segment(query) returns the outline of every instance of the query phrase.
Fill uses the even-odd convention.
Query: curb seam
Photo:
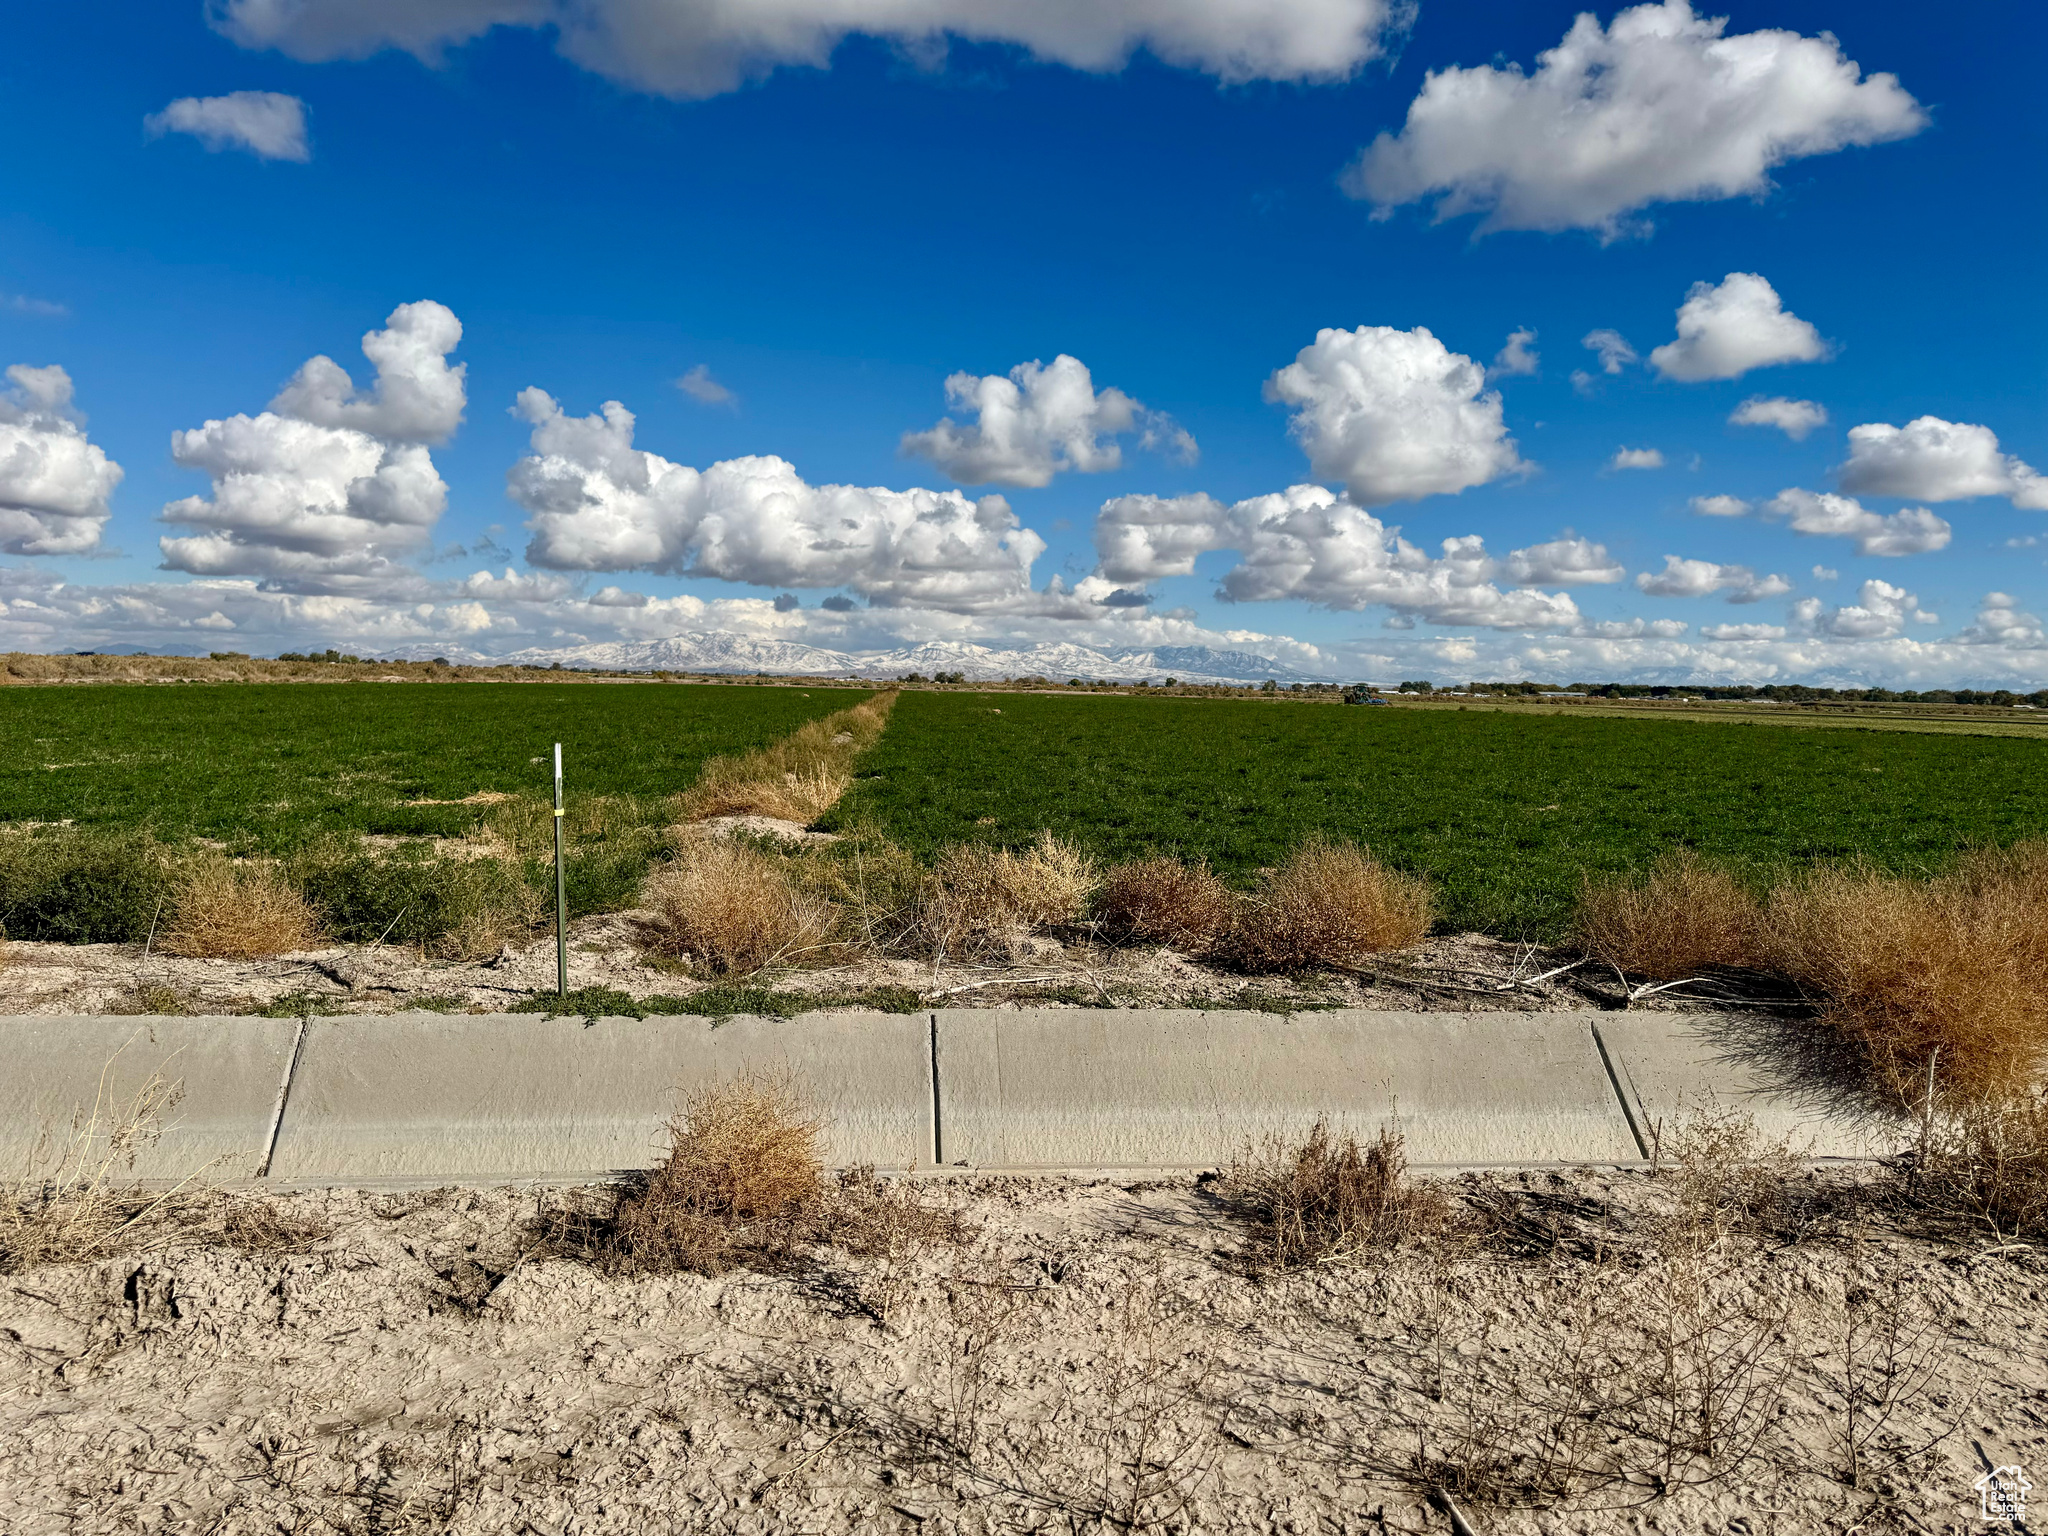
[[[1636,1116],[1631,1108],[1612,1057],[1595,1021],[1588,1019],[1588,1026],[1610,1084],[1615,1094],[1631,1135],[1643,1160],[1651,1162],[1651,1153]]]
[[[290,1092],[310,1023],[310,1018],[302,1015],[298,1022],[292,1047],[274,1106],[263,1155],[255,1173],[255,1178],[267,1178],[275,1153]]]

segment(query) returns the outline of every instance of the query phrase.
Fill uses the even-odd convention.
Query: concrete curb
[[[1689,1107],[1737,1107],[1809,1158],[1866,1158],[1898,1149],[1911,1132],[1864,1114],[1782,1050],[1789,1037],[1748,1020],[1679,1013],[1394,1013],[1348,1010],[1287,1016],[1219,1011],[1039,1009],[753,1018],[545,1019],[538,1015],[355,1015],[305,1020],[0,1017],[0,1053],[27,1066],[0,1085],[0,1157],[23,1169],[103,1090],[124,1096],[154,1070],[183,1081],[186,1096],[161,1138],[136,1157],[134,1178],[251,1178],[272,1188],[582,1181],[653,1164],[678,1095],[746,1069],[789,1072],[809,1087],[825,1114],[828,1160],[893,1170],[1143,1175],[1217,1167],[1251,1141],[1298,1134],[1322,1114],[1340,1130],[1370,1136],[1387,1124],[1403,1133],[1413,1166],[1439,1169],[1641,1165],[1672,1121]]]

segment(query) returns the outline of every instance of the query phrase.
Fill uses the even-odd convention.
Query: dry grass
[[[1046,832],[1030,848],[1018,851],[981,844],[956,845],[940,854],[922,899],[919,927],[926,943],[939,954],[987,954],[1008,950],[1018,929],[1072,921],[1080,916],[1097,881],[1095,866],[1086,854]]]
[[[1933,1132],[1919,1175],[1918,1198],[1989,1233],[2000,1242],[2048,1239],[2048,1090],[2037,1090],[1977,1104],[1959,1111]]]
[[[186,863],[177,873],[169,912],[155,943],[166,954],[188,957],[256,959],[311,947],[318,939],[318,925],[312,908],[273,862],[235,862],[221,855],[203,855]]]
[[[748,1072],[693,1094],[670,1124],[669,1153],[642,1183],[629,1187],[604,1210],[571,1209],[555,1217],[546,1235],[549,1247],[615,1269],[718,1275],[742,1264],[769,1269],[788,1268],[811,1243],[830,1243],[865,1256],[893,1259],[966,1235],[954,1214],[924,1206],[909,1189],[878,1179],[871,1169],[857,1168],[826,1178],[820,1135],[822,1120],[812,1101],[787,1072]]]
[[[1948,1107],[1969,1106],[2029,1093],[2048,1061],[2048,841],[1968,854],[1947,874],[1925,879],[1888,874],[1866,865],[1818,868],[1779,883],[1760,902],[1739,880],[1688,851],[1668,856],[1640,883],[1588,880],[1577,919],[1577,942],[1588,954],[1632,975],[1671,981],[1719,967],[1767,971],[1787,978],[1819,1008],[1822,1025],[1863,1054],[1875,1091],[1916,1112],[1924,1107],[1931,1073],[1937,1097]]]
[[[648,914],[644,928],[657,951],[690,961],[717,975],[743,974],[823,948],[833,931],[835,914],[830,902],[799,884],[787,860],[735,839],[706,839],[686,845],[670,862],[646,878],[640,902]]]
[[[679,819],[687,823],[723,815],[763,815],[809,824],[837,802],[852,782],[853,761],[880,738],[897,695],[894,691],[876,694],[860,704],[807,723],[790,736],[749,754],[715,757],[703,765],[697,782],[676,799]]]
[[[1260,1260],[1265,1266],[1282,1270],[1361,1259],[1415,1239],[1446,1234],[1456,1223],[1455,1206],[1439,1186],[1408,1177],[1403,1138],[1383,1128],[1375,1140],[1362,1146],[1354,1136],[1335,1136],[1326,1119],[1318,1119],[1304,1140],[1296,1144],[1277,1138],[1240,1154],[1222,1178],[1222,1193],[1251,1224]]]
[[[1331,842],[1318,836],[1305,843],[1268,877],[1262,889],[1243,904],[1223,948],[1232,962],[1249,971],[1292,971],[1321,962],[1341,962],[1360,955],[1412,946],[1426,937],[1433,917],[1433,900],[1425,882],[1383,866],[1358,846]]]
[[[1931,1071],[1938,1096],[1951,1106],[1971,1106],[2031,1093],[2048,1055],[2048,844],[1971,855],[1949,874],[1920,882],[1858,867],[1819,870],[1773,890],[1765,909],[1765,961],[1822,1003],[1822,1022],[1867,1054],[1877,1087],[1915,1110],[1923,1104]]]
[[[1757,961],[1762,907],[1755,895],[1727,871],[1703,860],[1692,850],[1680,849],[1662,858],[1641,883],[1589,877],[1583,882],[1575,927],[1575,940],[1587,954],[1626,973],[1666,981],[1697,975],[1709,967],[1749,967]]]
[[[1189,865],[1171,857],[1155,857],[1115,867],[1106,874],[1094,904],[1094,912],[1111,939],[1156,942],[1200,954],[1230,927],[1235,897],[1204,864]]]
[[[136,1156],[161,1137],[164,1120],[182,1098],[182,1084],[155,1071],[126,1099],[109,1087],[115,1064],[108,1063],[91,1109],[81,1111],[64,1137],[42,1141],[19,1177],[0,1184],[0,1275],[47,1265],[93,1262],[115,1253],[166,1244],[224,1246],[253,1251],[281,1251],[325,1236],[325,1225],[279,1209],[270,1202],[231,1196],[204,1185],[208,1169],[199,1169],[163,1188],[143,1190],[132,1179]]]

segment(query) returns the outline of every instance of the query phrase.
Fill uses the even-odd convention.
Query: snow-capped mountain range
[[[1335,680],[1250,652],[1194,646],[1100,650],[1073,644],[1044,643],[1025,647],[994,647],[962,642],[939,642],[878,652],[856,653],[708,630],[649,641],[595,643],[558,649],[534,648],[493,656],[448,646],[410,646],[386,654],[415,661],[440,657],[460,664],[582,667],[607,670],[824,675],[890,680],[912,673],[958,672],[974,682],[1041,676],[1060,682],[1076,676],[1088,681],[1157,682],[1170,677],[1186,682],[1235,685]]]

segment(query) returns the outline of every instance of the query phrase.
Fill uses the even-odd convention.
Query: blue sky
[[[228,0],[163,7],[17,7],[0,71],[0,364],[65,371],[17,374],[0,427],[0,647],[507,652],[708,630],[866,651],[922,642],[1235,645],[1328,675],[2047,684],[2048,482],[2048,306],[2042,280],[2044,124],[2026,74],[2048,31],[2037,7],[1984,3],[1941,25],[1920,7],[1797,3],[1596,12],[1572,34],[1593,75],[1569,75],[1572,6],[1424,0],[1410,17],[1377,0],[1100,0],[1078,7],[1009,0],[765,0],[739,34],[702,4],[585,0],[563,32],[553,0],[456,0],[431,8],[324,0]],[[1036,360],[1013,431],[976,412]],[[382,394],[361,339],[390,325],[398,360]],[[350,373],[292,397],[279,392],[318,354]],[[612,400],[636,416],[631,439],[576,424]],[[1482,377],[1517,329],[1535,362]],[[1693,292],[1694,341],[1658,358]],[[1728,420],[1751,398],[1794,429]],[[1585,336],[1626,338],[1611,374]],[[1660,466],[1615,467],[1620,450],[1655,450]]]

